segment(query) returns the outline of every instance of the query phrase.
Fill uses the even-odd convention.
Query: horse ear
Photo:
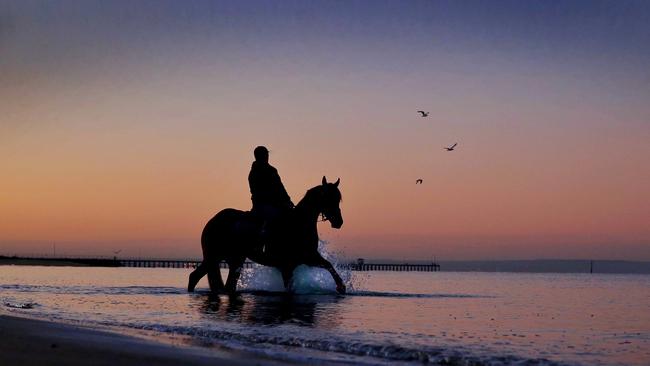
[[[322,185],[326,185],[327,183],[326,178],[327,177],[323,176],[322,181]]]
[[[335,187],[339,187],[338,186],[340,182],[340,178],[339,177],[335,183],[334,182]]]

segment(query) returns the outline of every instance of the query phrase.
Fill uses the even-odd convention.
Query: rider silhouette
[[[269,153],[266,147],[262,146],[257,146],[254,151],[255,160],[252,165],[248,178],[250,188],[252,204],[252,213],[262,219],[261,244],[264,245],[269,243],[263,243],[269,237],[269,229],[276,219],[293,208],[294,206],[286,190],[276,169],[268,163]]]

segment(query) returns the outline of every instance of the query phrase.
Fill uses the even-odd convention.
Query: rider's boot
[[[267,245],[268,239],[268,235],[267,222],[268,221],[264,220],[259,230],[259,232],[256,243],[255,244],[253,250],[253,254],[257,256],[262,255],[264,254],[266,243]]]

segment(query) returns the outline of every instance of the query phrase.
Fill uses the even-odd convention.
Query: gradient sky
[[[0,254],[49,254],[55,241],[59,255],[111,255],[115,249],[125,256],[192,257],[200,255],[199,235],[206,221],[222,207],[251,208],[247,179],[254,146],[265,144],[295,203],[324,176],[341,179],[345,225],[338,232],[320,223],[321,236],[329,242],[329,249],[347,257],[411,259],[508,259],[561,258],[650,260],[650,1],[236,1],[0,1]],[[459,141],[457,152],[444,152],[443,146]],[[419,108],[432,112],[428,118],[417,117]]]

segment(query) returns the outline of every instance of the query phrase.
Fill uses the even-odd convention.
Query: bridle
[[[329,221],[329,218],[325,216],[324,212],[321,212],[319,215],[320,219],[317,219],[317,222],[322,222]]]
[[[322,206],[321,210],[318,214],[318,219],[317,217],[316,222],[319,222],[330,221],[331,215],[329,215],[324,211],[334,211],[335,215],[337,210],[340,216],[340,210],[337,206],[335,210],[328,210],[332,207],[328,207],[328,205],[322,204]],[[325,196],[325,192],[321,190],[321,203],[323,203]]]
[[[317,219],[317,222],[323,222],[328,221],[331,219],[325,214],[325,210],[323,209],[319,214],[320,219]]]

